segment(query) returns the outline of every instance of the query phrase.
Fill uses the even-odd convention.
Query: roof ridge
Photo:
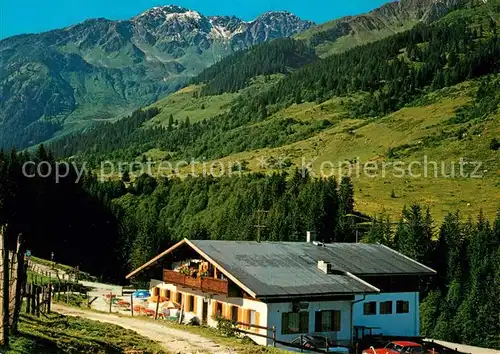
[[[415,260],[393,249],[385,245],[377,243],[379,245],[393,252],[416,264],[427,269],[432,272],[432,273],[437,274],[437,271]]]
[[[182,239],[184,240],[179,241],[169,248],[142,265],[127,275],[126,276],[125,278],[128,279],[144,269],[148,267],[160,259],[164,256],[180,246],[185,243],[186,243],[186,239]]]
[[[363,284],[375,290],[380,293],[381,290],[378,288],[360,278],[349,272],[345,271],[345,274],[350,277]]]

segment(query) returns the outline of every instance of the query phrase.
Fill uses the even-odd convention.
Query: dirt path
[[[160,343],[166,350],[175,354],[179,353],[186,354],[199,354],[203,353],[222,354],[231,354],[235,352],[229,348],[222,347],[213,341],[195,334],[172,328],[159,324],[138,319],[117,316],[110,314],[91,312],[57,304],[52,304],[52,310],[61,314],[69,316],[80,317],[96,321],[114,324],[130,330],[132,330],[143,336]]]

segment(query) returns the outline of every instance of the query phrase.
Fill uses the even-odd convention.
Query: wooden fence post
[[[0,228],[0,240],[2,263],[2,274],[1,295],[2,299],[1,314],[2,330],[0,340],[1,344],[8,348],[9,342],[9,322],[10,318],[9,313],[9,302],[10,294],[9,287],[10,289],[9,276],[9,252],[7,248],[6,237],[5,233],[7,228],[4,224]]]
[[[273,326],[272,329],[273,345],[273,347],[276,347],[276,326]]]
[[[47,313],[50,313],[51,311],[51,304],[52,290],[52,286],[50,281],[49,283],[48,293],[47,306]]]
[[[46,310],[46,305],[44,301],[45,299],[45,288],[46,287],[42,286],[41,291],[42,306],[43,310],[47,311]]]
[[[134,314],[134,309],[133,298],[133,294],[131,294],[131,302],[130,300],[131,308],[131,315],[133,318]]]
[[[30,313],[33,315],[37,314],[36,313],[36,304],[35,297],[36,285],[32,284],[31,289],[31,309]]]
[[[29,314],[31,309],[31,283],[26,283],[26,291],[25,293],[27,301],[26,309],[26,313]]]
[[[159,307],[160,301],[159,302],[160,298],[158,295],[157,300],[155,314],[155,315],[154,319],[157,320],[158,316]]]
[[[35,294],[36,293],[35,297],[36,307],[35,309],[37,317],[40,317],[40,289],[41,288],[37,287],[36,288]]]

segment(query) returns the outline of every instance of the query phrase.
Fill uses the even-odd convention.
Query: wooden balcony
[[[208,277],[198,278],[194,278],[190,276],[187,276],[175,271],[171,270],[163,269],[163,280],[165,283],[169,283],[183,286],[188,287],[193,289],[197,289],[207,293],[228,294],[228,281],[224,280],[216,279]]]
[[[209,292],[224,294],[228,295],[228,282],[227,280],[223,280],[206,277],[207,278],[201,278],[202,282],[201,287],[202,291]]]
[[[201,278],[194,278],[190,276],[185,276],[184,281],[184,285],[188,287],[200,289],[202,286]]]

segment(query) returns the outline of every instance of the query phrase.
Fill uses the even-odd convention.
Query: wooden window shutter
[[[260,326],[260,316],[259,312],[255,312],[255,325]],[[258,333],[260,332],[260,329],[259,328],[255,328],[255,332]]]
[[[231,312],[232,306],[228,304],[226,306],[226,314],[225,318],[227,319],[231,319]]]
[[[221,317],[226,318],[227,318],[227,305],[224,303],[222,303],[222,310]]]
[[[315,314],[315,332],[322,332],[322,312],[320,311],[316,311]]]
[[[301,312],[299,312],[299,328],[301,332],[301,333],[305,333],[309,332],[309,312],[303,311]]]
[[[213,301],[211,302],[212,306],[212,317],[215,318],[217,317],[217,301]]]
[[[154,287],[153,290],[153,296],[158,296],[159,294],[159,289],[158,287]]]
[[[193,296],[193,307],[192,312],[196,314],[197,314],[197,297],[195,296]]]
[[[245,323],[250,324],[251,320],[251,310],[247,309],[246,311],[245,309],[246,315],[246,319]],[[250,327],[248,324],[247,329],[251,329],[251,325]]]
[[[341,312],[339,311],[332,311],[333,316],[332,321],[333,331],[337,331],[337,332],[341,330]]]
[[[243,309],[240,307],[238,307],[238,322],[243,322]]]
[[[185,312],[189,312],[188,308],[189,306],[189,304],[187,300],[187,296],[188,295],[184,294],[182,296],[182,301],[183,307]]]
[[[242,321],[245,325],[242,327],[246,329],[247,328],[248,318],[248,310],[246,309],[241,310],[243,311],[243,321]]]
[[[228,304],[226,304],[226,308],[225,317],[227,319],[231,319],[231,310],[232,306]]]
[[[288,318],[288,313],[283,312],[282,315],[282,334],[288,334],[289,323]]]

